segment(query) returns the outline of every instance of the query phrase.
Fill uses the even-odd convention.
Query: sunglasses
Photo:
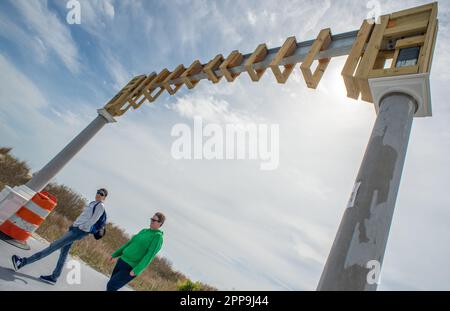
[[[158,222],[159,223],[160,222],[159,219],[155,219],[151,218],[151,222]]]
[[[101,196],[106,196],[106,194],[104,192],[100,191],[98,191],[97,194]]]

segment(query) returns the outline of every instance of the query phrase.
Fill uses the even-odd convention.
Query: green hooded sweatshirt
[[[140,274],[151,262],[162,247],[163,239],[163,232],[157,229],[143,229],[130,240],[111,255],[114,258],[119,257],[133,268],[133,271],[136,276]]]

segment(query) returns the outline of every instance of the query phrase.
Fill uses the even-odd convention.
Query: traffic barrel
[[[26,241],[31,236],[34,231],[36,231],[57,204],[57,201],[55,197],[47,192],[39,192],[27,203],[19,209],[16,213],[3,223],[0,226],[0,232],[3,233],[0,238],[13,245],[23,249],[30,249],[30,248]]]

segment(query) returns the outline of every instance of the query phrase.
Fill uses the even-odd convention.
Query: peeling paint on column
[[[356,181],[362,183],[356,193],[353,207],[348,206],[345,210],[344,215],[318,285],[318,290],[376,290],[377,284],[368,284],[367,275],[371,271],[367,263],[374,260],[380,263],[381,267],[387,242],[402,171],[416,103],[407,95],[398,93],[389,95],[383,99]]]
[[[365,224],[371,221],[372,217],[368,217],[368,218],[356,223],[356,225],[350,244],[344,264],[344,269],[345,269],[356,264],[365,267],[368,260],[373,259],[370,254],[370,251],[376,243],[376,233],[374,230],[370,231],[370,228],[372,228],[371,224]],[[373,201],[376,200],[377,195],[375,195]],[[363,230],[359,230],[362,226]],[[363,231],[365,234],[361,235]]]

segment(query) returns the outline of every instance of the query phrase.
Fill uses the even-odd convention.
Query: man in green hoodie
[[[117,257],[119,257],[111,276],[110,280],[107,285],[107,291],[116,291],[124,286],[145,270],[145,269],[152,261],[161,248],[163,241],[163,232],[159,229],[163,224],[166,218],[164,214],[158,212],[151,218],[150,229],[143,229],[125,244],[114,252],[111,259],[112,260]]]

